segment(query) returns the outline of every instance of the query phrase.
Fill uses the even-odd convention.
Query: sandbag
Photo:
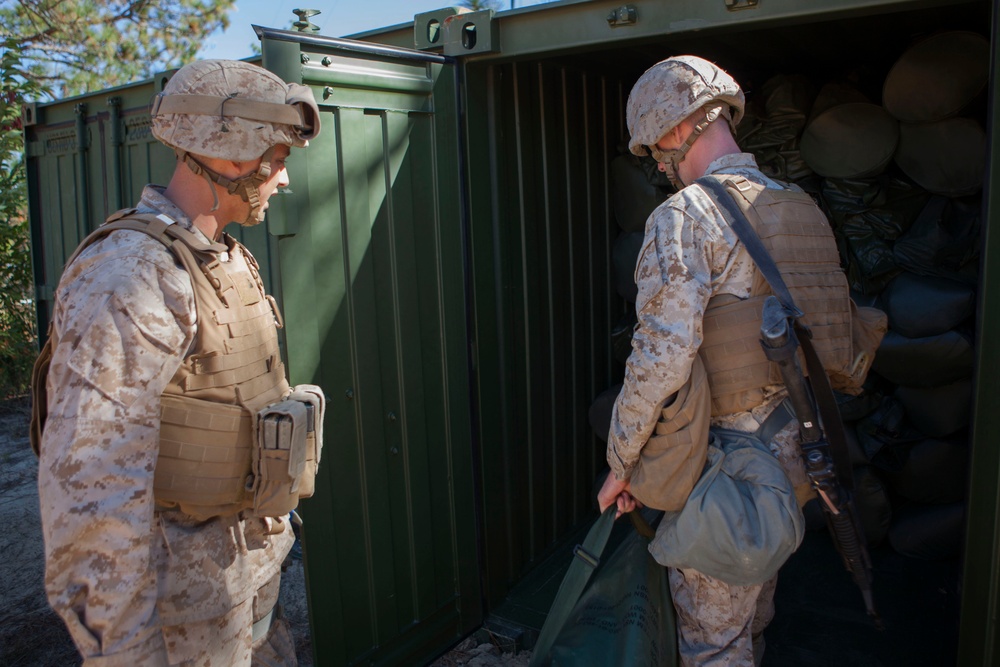
[[[957,327],[975,312],[975,293],[973,287],[945,278],[923,276],[903,271],[889,283],[882,295],[882,301],[888,318],[890,330],[910,338],[920,338],[942,334]]]
[[[780,180],[793,182],[811,175],[812,171],[801,157],[799,147],[799,140],[816,93],[814,84],[805,76],[793,75],[776,75],[767,80],[750,98],[751,115],[757,123],[751,128],[745,120],[739,127],[739,144],[743,150],[754,154],[762,171],[769,176]]]
[[[855,507],[867,541],[870,546],[875,546],[881,543],[885,538],[892,520],[892,507],[885,487],[881,479],[872,466],[862,465],[853,469]]]
[[[840,415],[844,422],[854,422],[874,412],[881,403],[883,397],[881,393],[870,388],[871,382],[867,382],[858,395],[851,395],[838,392],[834,392]]]
[[[930,438],[913,444],[909,448],[903,467],[897,472],[885,473],[890,487],[894,493],[908,500],[928,504],[942,504],[959,502],[965,499],[968,486],[968,473],[969,449],[963,438],[943,439]]]
[[[915,429],[908,419],[907,413],[902,403],[893,395],[885,397],[877,410],[856,423],[856,432],[864,452],[871,464],[882,470],[889,471],[901,470],[904,462],[907,446],[924,438],[924,434]]]
[[[949,31],[926,38],[905,51],[891,68],[883,84],[883,104],[892,115],[904,122],[921,123],[943,120],[957,114],[982,92],[988,80],[990,61],[988,40],[980,34],[965,31]]]
[[[620,392],[623,385],[621,382],[609,388],[598,395],[590,406],[588,413],[588,419],[596,437],[602,441],[606,442],[608,437],[614,404]]]
[[[806,127],[802,135],[800,144],[801,156],[811,169],[822,176],[836,178],[863,178],[880,174],[891,161],[896,150],[899,138],[899,125],[897,120],[891,116],[880,106],[868,103],[856,102],[836,106],[816,116]]]
[[[972,395],[972,380],[968,379],[936,387],[898,387],[894,395],[905,408],[907,417],[912,425],[926,436],[938,438],[952,435],[968,425],[971,413]]]
[[[870,179],[825,179],[822,184],[822,205],[835,231],[841,256],[847,264],[848,276],[852,290],[864,294],[877,294],[899,270],[893,253],[892,242],[908,230],[923,209],[930,195],[908,180],[888,174]]]
[[[831,108],[846,104],[857,103],[868,103],[872,101],[854,85],[845,81],[829,81],[822,86],[814,99],[806,126],[816,118]]]
[[[870,462],[858,436],[854,425],[845,423],[844,430],[845,440],[850,462],[853,467],[868,465]]]
[[[639,253],[642,247],[644,236],[643,231],[621,233],[614,243],[612,254],[616,292],[629,303],[634,303],[638,292],[634,276]]]
[[[670,191],[651,184],[637,157],[632,155],[620,155],[611,161],[610,172],[612,203],[616,221],[624,232],[643,231],[648,217],[656,207],[670,196]]]
[[[975,358],[974,346],[968,336],[956,330],[932,336],[909,338],[890,329],[883,339],[875,356],[872,369],[877,374],[895,384],[913,387],[929,387],[947,384],[972,376]]]
[[[893,254],[897,265],[916,274],[947,277],[965,283],[975,285],[978,281],[978,262],[981,235],[980,230],[982,211],[981,197],[951,198],[937,195],[930,198],[912,225],[893,245]]]
[[[965,502],[959,502],[941,505],[926,505],[914,504],[897,509],[888,532],[888,538],[891,545],[898,553],[910,557],[931,560],[943,560],[956,557],[960,554],[961,546],[964,542]]]
[[[973,194],[982,189],[986,162],[986,135],[979,122],[970,118],[953,118],[945,120],[917,125],[901,124],[899,143],[895,156],[895,162],[906,175],[929,192],[950,197],[955,197]]]

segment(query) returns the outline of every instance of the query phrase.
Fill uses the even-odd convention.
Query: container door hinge
[[[759,0],[724,0],[727,11],[736,11],[746,9],[754,8],[759,4]]]
[[[36,102],[28,102],[23,104],[22,105],[22,113],[21,115],[23,127],[30,127],[36,125],[39,120],[38,117],[38,106]]]
[[[415,14],[414,19],[414,47],[423,50],[443,47],[444,41],[444,23],[446,19],[459,13],[459,8],[453,7],[446,7],[441,9]]]
[[[500,51],[499,34],[499,24],[494,18],[494,10],[490,9],[472,11],[459,7],[447,7],[442,9],[416,14],[414,18],[414,46],[419,49],[442,48],[445,56],[458,56],[482,53],[496,52]]]
[[[609,26],[613,28],[637,24],[638,17],[637,10],[633,5],[623,5],[609,12],[606,18]]]

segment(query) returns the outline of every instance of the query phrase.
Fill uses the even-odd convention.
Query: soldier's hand
[[[628,484],[628,480],[617,480],[614,475],[609,473],[605,480],[603,485],[597,496],[599,507],[602,513],[611,505],[617,503],[618,509],[617,508],[616,518],[620,517],[623,513],[631,512],[636,506],[636,501],[627,490]]]

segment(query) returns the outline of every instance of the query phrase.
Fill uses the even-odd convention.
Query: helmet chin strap
[[[686,186],[679,177],[679,167],[695,141],[708,127],[711,123],[717,120],[721,115],[729,119],[730,115],[721,105],[708,110],[704,119],[696,125],[683,145],[676,149],[663,150],[654,145],[648,147],[651,154],[658,163],[658,169],[665,174],[678,192]]]
[[[217,184],[225,188],[229,194],[239,195],[242,200],[250,204],[250,210],[245,220],[236,222],[244,226],[255,226],[264,220],[264,212],[260,197],[259,187],[270,177],[271,171],[270,163],[276,147],[271,147],[263,154],[260,165],[255,172],[235,179],[230,179],[201,163],[188,152],[180,150],[175,151],[177,155],[196,175],[203,176],[210,187],[213,197],[213,212],[219,208],[219,202],[217,193],[213,183]]]

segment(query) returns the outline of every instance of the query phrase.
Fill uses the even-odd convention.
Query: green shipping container
[[[615,288],[616,213],[623,205],[612,170],[626,135],[624,107],[631,85],[647,66],[669,55],[694,52],[731,71],[758,100],[775,74],[804,74],[815,84],[845,76],[857,81],[883,80],[901,54],[918,39],[944,31],[969,31],[997,43],[994,3],[916,0],[637,0],[626,4],[597,0],[566,0],[519,10],[457,14],[453,8],[418,14],[414,22],[345,39],[261,28],[262,64],[288,81],[311,85],[322,112],[323,134],[289,161],[291,191],[274,200],[265,226],[241,230],[285,312],[285,351],[293,383],[316,382],[328,392],[326,442],[316,496],[302,503],[313,644],[318,665],[423,665],[485,622],[519,627],[529,648],[560,578],[567,547],[594,516],[594,483],[604,464],[604,444],[587,415],[596,396],[621,380],[623,368],[610,336],[633,306]],[[963,435],[971,450],[961,537],[964,546],[948,558],[961,576],[961,593],[931,605],[907,597],[903,570],[875,567],[875,594],[890,608],[912,608],[888,627],[931,628],[921,642],[866,654],[851,642],[869,631],[859,597],[834,556],[785,595],[809,598],[809,582],[843,581],[847,597],[836,623],[779,608],[769,664],[997,664],[1000,573],[1000,455],[991,435],[1000,411],[1000,393],[991,382],[994,317],[997,207],[997,54],[990,47],[988,84],[969,107],[986,129],[985,177],[975,202],[981,214],[971,411]],[[149,135],[147,103],[171,73],[152,80],[80,98],[26,107],[32,235],[40,328],[47,326],[52,294],[64,261],[80,238],[111,212],[134,201],[144,183],[165,181],[173,157]],[[809,645],[810,632],[844,634],[842,656],[795,653],[786,646]],[[790,173],[798,147],[793,141],[772,151]],[[854,276],[863,285],[876,279],[870,270]]]

